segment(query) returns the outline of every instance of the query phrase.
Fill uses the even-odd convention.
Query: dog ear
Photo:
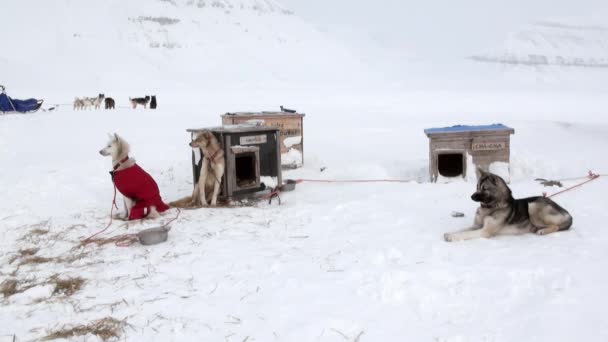
[[[488,172],[484,170],[484,169],[479,166],[477,168],[477,173],[482,176],[488,174]]]
[[[120,138],[117,133],[114,133],[114,139],[115,141],[119,141]]]
[[[489,173],[485,171],[480,167],[478,165],[476,168],[476,172],[477,178],[478,180],[487,175]]]

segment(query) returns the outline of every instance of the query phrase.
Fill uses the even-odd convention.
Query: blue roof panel
[[[457,125],[449,127],[435,128],[424,129],[425,134],[452,133],[470,132],[489,131],[496,131],[505,130],[509,131],[514,129],[499,123],[498,124],[486,125],[474,125],[476,126],[468,125]]]

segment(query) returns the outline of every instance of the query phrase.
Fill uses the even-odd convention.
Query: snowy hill
[[[594,21],[587,23],[582,11],[591,5],[577,7],[557,5],[526,4],[527,14],[514,10],[517,6],[471,0],[448,11],[438,10],[435,5],[424,3],[414,4],[388,0],[372,7],[360,2],[337,1],[331,2],[285,0],[289,7],[275,1],[249,0],[91,1],[6,0],[3,4],[6,15],[4,25],[12,29],[4,42],[12,48],[0,52],[0,67],[6,70],[1,79],[13,92],[47,96],[51,92],[61,92],[62,98],[72,99],[76,87],[79,93],[113,92],[132,93],[170,88],[189,92],[193,89],[250,89],[295,87],[301,89],[348,87],[371,88],[401,86],[407,89],[533,89],[548,86],[554,89],[588,85],[596,89],[608,85],[606,29]],[[551,13],[568,13],[579,14],[565,20],[547,20]]]
[[[341,81],[352,79],[350,69],[362,70],[361,66],[351,54],[276,2],[267,0],[213,1],[204,0],[138,1],[74,1],[11,0],[3,3],[4,25],[11,28],[11,33],[3,42],[12,48],[2,51],[0,62],[8,72],[2,74],[2,82],[14,90],[38,88],[46,91],[77,88],[85,92],[95,93],[97,89],[130,90],[144,87],[157,89],[163,85],[188,84],[188,87],[210,88],[228,84],[232,87],[291,82],[308,82],[312,80]]]
[[[304,2],[297,0],[283,0],[322,31],[343,41],[373,68],[382,70],[387,79],[401,84],[410,89],[444,89],[451,90],[474,89],[480,90],[495,89],[501,90],[570,89],[577,87],[590,89],[607,88],[608,71],[602,70],[608,58],[606,28],[604,24],[608,11],[607,3],[596,0],[582,0],[576,3],[544,0],[531,1],[464,0],[455,5],[447,5],[439,1],[410,1],[386,0],[376,3],[361,1],[334,0],[330,2],[318,0]],[[597,67],[590,72],[588,67]]]
[[[608,27],[597,26],[571,25],[555,22],[540,22],[528,26],[527,28],[510,35],[505,43],[504,50],[491,53],[475,55],[470,58],[478,61],[517,65],[542,66],[563,66],[593,68],[608,68]]]

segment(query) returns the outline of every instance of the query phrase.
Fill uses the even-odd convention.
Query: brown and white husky
[[[190,146],[194,149],[201,149],[203,156],[203,160],[198,181],[193,190],[192,196],[171,203],[172,206],[177,207],[206,206],[208,205],[213,206],[217,206],[217,199],[220,191],[220,187],[225,168],[225,162],[224,153],[218,141],[212,132],[206,130],[199,133],[194,140],[190,142]]]

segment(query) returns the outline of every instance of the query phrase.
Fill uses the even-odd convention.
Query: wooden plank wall
[[[304,164],[304,148],[303,117],[300,115],[281,114],[263,115],[256,114],[248,115],[241,114],[237,115],[226,115],[222,116],[222,125],[236,125],[246,123],[251,120],[259,120],[264,122],[264,126],[272,127],[276,127],[280,129],[281,153],[287,153],[289,150],[284,143],[285,139],[292,137],[301,137],[301,142],[291,146],[302,153],[302,158],[301,163]]]
[[[503,132],[489,132],[484,134],[483,132],[464,132],[462,133],[438,134],[429,139],[429,171],[432,181],[436,180],[438,176],[437,154],[454,152],[455,153],[465,152],[471,155],[475,165],[487,171],[493,162],[510,162],[510,134]],[[467,170],[465,164],[464,168],[465,172],[476,172],[473,170]]]

